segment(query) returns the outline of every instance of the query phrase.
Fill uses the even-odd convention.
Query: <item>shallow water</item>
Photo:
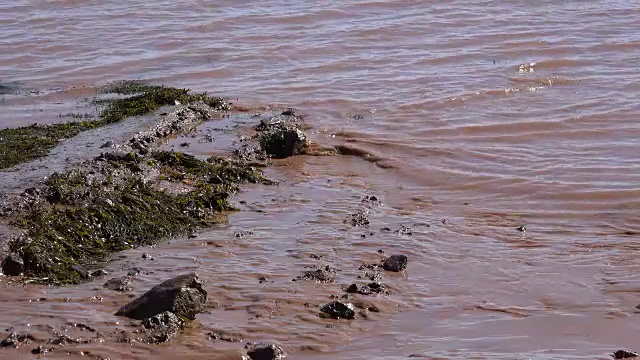
[[[73,111],[83,103],[75,100],[94,95],[93,86],[120,79],[142,79],[200,90],[231,98],[244,107],[293,107],[306,116],[314,140],[324,144],[346,144],[381,156],[377,164],[347,156],[295,158],[268,171],[283,182],[279,187],[248,189],[237,198],[247,200],[246,211],[230,214],[227,226],[194,239],[177,239],[149,250],[157,261],[140,263],[138,251],[109,265],[116,276],[128,266],[142,266],[150,272],[133,283],[137,294],[177,272],[196,270],[211,293],[212,312],[199,318],[203,328],[237,332],[249,341],[279,341],[295,359],[423,359],[603,358],[619,348],[634,348],[640,331],[635,306],[640,303],[637,255],[640,230],[640,127],[639,123],[640,5],[637,1],[405,1],[268,1],[244,4],[236,2],[14,1],[0,6],[0,127],[59,121],[58,114]],[[112,314],[128,297],[103,290],[100,282],[62,289],[6,288],[0,293],[0,323],[17,327],[81,321],[111,332],[118,319]],[[410,255],[408,274],[383,278],[395,294],[373,299],[383,311],[372,318],[327,328],[304,303],[321,304],[357,276],[359,263],[379,260],[377,250]],[[194,329],[167,347],[97,343],[68,348],[114,358],[200,358],[226,348],[233,359],[241,344],[209,341]],[[338,284],[325,285],[290,282],[306,266],[322,263],[339,268]],[[367,194],[381,197],[384,205],[372,210],[370,229],[354,229],[342,223]],[[189,150],[202,155],[230,151],[226,143],[193,144]],[[385,226],[396,230],[401,225],[415,226],[411,237],[380,231]],[[28,348],[3,353],[23,359]],[[253,230],[253,236],[235,238],[238,230]],[[224,138],[214,132],[215,122],[200,130]],[[57,350],[46,357],[70,358]],[[260,275],[276,282],[258,285]],[[309,254],[324,255],[322,260],[310,259]],[[50,300],[29,303],[41,296]]]

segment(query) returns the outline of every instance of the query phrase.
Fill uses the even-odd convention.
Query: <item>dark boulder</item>
[[[125,316],[134,319],[141,320],[152,317],[166,311],[170,311],[179,317],[194,320],[197,314],[204,311],[207,300],[207,292],[202,288],[202,284],[199,282],[195,273],[189,273],[168,280],[154,287],[140,297],[119,309],[116,313],[117,316]]]
[[[614,359],[620,359],[633,358],[638,357],[638,354],[637,353],[625,350],[619,350],[615,352],[614,351],[613,357],[614,355]]]
[[[404,255],[392,255],[384,261],[383,265],[383,269],[388,271],[397,272],[407,269],[408,258]]]
[[[266,154],[276,158],[284,158],[299,154],[308,146],[307,136],[300,130],[299,118],[293,115],[288,115],[295,113],[292,111],[278,115],[266,120],[262,120],[260,124],[255,128],[258,132],[257,137],[261,148]]]
[[[343,318],[344,319],[352,319],[355,317],[355,313],[354,306],[349,303],[344,303],[337,301],[333,301],[321,307],[321,317],[327,317],[335,319]]]
[[[11,332],[6,338],[1,341],[0,342],[0,347],[17,347],[21,343],[27,343],[35,339],[30,335],[25,333],[21,333]]]
[[[251,360],[277,360],[284,359],[286,356],[284,350],[279,346],[275,344],[254,344],[247,347],[247,354]]]
[[[24,271],[24,262],[21,256],[17,254],[8,254],[2,261],[2,271],[5,275],[10,276],[16,276],[21,275]]]

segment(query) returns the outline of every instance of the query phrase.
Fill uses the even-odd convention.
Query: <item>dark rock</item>
[[[34,340],[32,336],[28,334],[24,333],[20,333],[12,332],[6,338],[1,341],[0,342],[0,347],[17,347],[21,343],[27,343],[32,340]]]
[[[116,291],[125,292],[129,291],[132,289],[128,286],[130,285],[132,281],[132,277],[130,276],[124,276],[120,277],[116,277],[109,280],[103,285],[105,288]]]
[[[295,110],[291,108],[289,108],[285,110],[281,113],[281,115],[288,116],[295,116]]]
[[[357,285],[357,284],[354,283],[345,289],[345,292],[350,293],[357,293],[359,289]]]
[[[522,225],[517,228],[516,229],[517,231],[524,232],[526,231],[526,227]]]
[[[380,312],[379,308],[377,306],[373,305],[370,306],[366,309],[371,312]]]
[[[255,344],[247,346],[247,354],[251,360],[277,360],[284,359],[286,356],[284,350],[279,346],[275,344]]]
[[[258,279],[260,284],[261,283],[267,282],[267,278],[265,277],[261,277]]]
[[[384,261],[383,265],[383,269],[388,271],[397,272],[407,269],[408,258],[404,255],[392,255]]]
[[[351,224],[351,225],[355,227],[369,225],[370,223],[364,211],[357,211],[351,214],[351,218],[347,221],[345,219],[345,223],[347,222]]]
[[[154,257],[151,255],[147,253],[143,253],[142,258],[143,259],[150,260],[154,260]]]
[[[115,144],[111,141],[108,141],[106,142],[99,147],[102,148],[107,148],[115,146],[113,145]]]
[[[199,282],[195,273],[189,273],[168,280],[154,287],[145,294],[119,309],[116,313],[117,316],[124,316],[135,319],[142,320],[167,311],[173,312],[176,316],[192,320],[194,320],[197,314],[204,311],[207,300],[207,291],[202,288],[202,284]]]
[[[625,350],[619,350],[613,353],[614,359],[624,359],[629,358],[638,357],[638,354],[634,352],[632,352]]]
[[[258,132],[257,136],[259,141],[260,147],[266,154],[276,158],[284,158],[299,154],[308,146],[308,141],[306,136],[299,128],[296,117],[288,116],[278,115],[266,120],[262,120],[256,128]]]
[[[168,311],[166,311],[143,320],[143,325],[148,331],[145,341],[149,343],[163,343],[169,341],[174,336],[183,328],[184,322],[173,313]]]
[[[302,275],[295,278],[294,281],[312,281],[320,283],[330,283],[335,281],[334,277],[336,270],[328,266],[321,268],[315,268],[312,270],[308,270],[304,271]]]
[[[322,317],[329,317],[335,319],[343,318],[344,319],[353,319],[355,316],[354,306],[349,303],[343,303],[338,301],[334,301],[321,307],[320,311]]]
[[[17,254],[9,254],[3,259],[2,264],[2,271],[5,275],[12,276],[16,276],[21,275],[24,271],[24,262],[21,256]]]
[[[96,270],[90,273],[90,277],[98,277],[105,276],[109,274],[108,272],[102,269],[98,270]]]
[[[31,350],[31,353],[35,355],[36,354],[45,354],[48,352],[53,351],[53,348],[48,348],[44,347],[41,345],[39,345],[39,346]]]

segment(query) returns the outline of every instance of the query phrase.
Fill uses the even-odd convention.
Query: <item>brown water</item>
[[[640,324],[635,306],[640,302],[639,248],[640,228],[640,3],[626,0],[578,1],[265,1],[246,4],[236,1],[142,2],[92,1],[17,1],[0,3],[0,80],[15,93],[0,96],[0,126],[57,121],[58,112],[74,111],[73,97],[90,96],[92,86],[119,79],[143,79],[220,94],[248,107],[294,107],[304,114],[314,140],[324,144],[347,144],[381,156],[376,164],[354,157],[299,157],[268,170],[271,176],[284,181],[279,187],[248,189],[237,198],[247,201],[243,211],[231,214],[227,225],[193,239],[177,239],[154,248],[134,251],[107,266],[115,276],[137,265],[145,270],[134,284],[136,294],[177,273],[197,270],[210,293],[210,313],[199,317],[200,325],[165,346],[115,344],[109,341],[66,347],[45,356],[58,359],[82,358],[81,350],[113,359],[238,358],[242,344],[213,341],[202,335],[217,329],[241,335],[246,341],[278,341],[294,359],[605,359],[618,348],[639,348]],[[129,297],[102,289],[100,281],[80,286],[63,288],[5,287],[0,291],[0,324],[45,336],[69,322],[84,322],[106,333],[132,325],[112,315]],[[317,307],[356,279],[358,264],[380,260],[377,249],[410,256],[407,274],[382,278],[394,294],[363,299],[377,304],[382,312],[351,322],[328,322],[317,318]],[[308,265],[330,264],[340,270],[336,285],[291,282]],[[382,198],[383,206],[371,210],[369,229],[354,228],[343,223],[369,193]],[[194,143],[190,150],[200,154],[224,153],[229,147]],[[2,352],[2,358],[29,358],[29,347]],[[398,228],[403,224],[414,228],[411,236],[379,231],[383,227]],[[142,252],[152,253],[156,260],[148,263],[138,259]],[[235,238],[239,230],[253,230],[252,236]],[[220,136],[211,122],[202,130]],[[257,284],[262,275],[274,282]]]

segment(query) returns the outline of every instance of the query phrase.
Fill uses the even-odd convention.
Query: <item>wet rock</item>
[[[637,353],[625,350],[619,350],[613,353],[613,355],[614,359],[622,359],[638,357],[639,356]]]
[[[388,271],[397,272],[407,269],[408,258],[404,255],[392,255],[384,261],[383,265],[383,269]]]
[[[108,141],[106,142],[99,147],[101,148],[109,148],[114,146],[114,145],[113,141]]]
[[[346,291],[344,292],[351,293],[357,293],[359,290],[359,288],[356,283],[352,284],[344,290]]]
[[[17,254],[8,254],[2,261],[2,271],[5,275],[12,276],[16,276],[21,275],[24,271],[24,262],[21,256]]]
[[[327,265],[322,268],[315,268],[311,270],[307,270],[303,272],[303,274],[292,280],[294,281],[312,281],[320,283],[330,283],[335,281],[334,277],[336,270]]]
[[[229,342],[242,342],[243,340],[241,336],[239,335],[233,335],[227,334],[220,332],[209,332],[207,335],[210,339],[215,340],[219,340]]]
[[[524,232],[526,231],[526,227],[522,225],[517,228],[516,229],[517,231]]]
[[[288,116],[295,116],[295,110],[291,108],[289,108],[285,110],[281,113],[281,115]]]
[[[153,256],[147,253],[143,253],[142,258],[142,259],[151,260],[155,260]]]
[[[90,274],[88,270],[87,270],[83,267],[79,265],[73,265],[71,268],[72,270],[80,276],[80,278],[85,279],[85,280],[90,278]]]
[[[150,343],[161,343],[166,342],[175,335],[183,328],[184,324],[182,320],[178,318],[175,314],[169,311],[166,311],[143,320],[143,325],[149,332],[145,340]]]
[[[339,318],[348,319],[352,319],[355,317],[355,313],[354,306],[350,303],[345,303],[338,301],[333,301],[321,307],[321,317],[327,317],[335,319],[341,319]]]
[[[126,292],[131,290],[130,285],[132,281],[132,277],[128,275],[129,276],[115,277],[104,283],[103,287],[112,290],[122,292]]]
[[[96,270],[90,273],[90,277],[100,277],[105,276],[110,274],[106,271],[102,269],[98,269],[100,270]]]
[[[27,343],[35,339],[30,335],[25,333],[21,333],[11,332],[6,338],[1,341],[0,342],[0,347],[17,347],[21,343]]]
[[[60,335],[56,337],[51,339],[50,339],[48,343],[53,345],[57,345],[78,344],[86,344],[92,342],[89,340],[78,338],[73,338],[69,336],[65,335]]]
[[[199,282],[195,273],[190,273],[175,277],[155,286],[145,294],[119,309],[116,313],[117,316],[124,316],[135,319],[142,320],[167,311],[173,312],[176,316],[192,320],[194,320],[197,314],[204,311],[207,298],[207,291],[202,288],[202,284]]]
[[[247,354],[251,360],[277,360],[284,359],[286,356],[284,350],[279,346],[275,344],[254,344],[247,346]]]
[[[52,348],[48,348],[44,347],[41,345],[40,345],[35,348],[31,350],[31,353],[35,355],[36,354],[47,354],[45,353],[55,350]]]
[[[343,222],[348,223],[355,227],[361,226],[365,226],[370,224],[370,222],[367,217],[365,212],[361,211],[357,211],[353,213],[352,213],[350,219]]]
[[[294,116],[278,115],[266,120],[262,120],[260,124],[255,128],[258,132],[257,136],[261,149],[267,154],[275,158],[284,158],[299,154],[308,146],[307,136],[299,129],[298,118]]]

